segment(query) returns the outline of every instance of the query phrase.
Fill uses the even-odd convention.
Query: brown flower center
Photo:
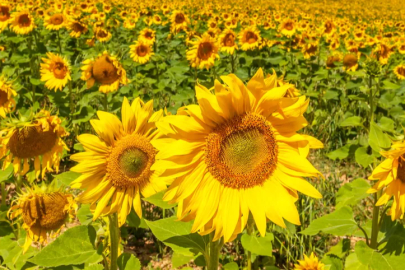
[[[17,157],[21,159],[32,158],[42,155],[50,151],[54,146],[56,142],[58,137],[56,133],[51,128],[45,132],[40,126],[27,126],[16,131],[15,130],[8,143],[8,147],[13,156]]]
[[[57,62],[53,67],[53,73],[55,77],[59,79],[63,79],[65,78],[68,71],[68,70],[67,66],[63,63],[61,62]]]
[[[250,31],[249,30],[246,34],[246,41],[250,44],[257,42],[258,38],[258,37],[254,32]]]
[[[3,22],[8,20],[9,18],[10,20],[10,16],[9,7],[7,6],[0,6],[0,21],[4,21]]]
[[[271,126],[262,115],[251,114],[246,114],[234,118],[218,127],[206,137],[206,150],[205,160],[208,170],[213,176],[217,180],[225,186],[236,189],[249,188],[259,185],[266,181],[275,169],[277,164],[278,146]]]
[[[185,22],[185,18],[184,14],[180,13],[175,16],[175,20],[176,24],[183,24],[181,23]]]
[[[209,59],[213,52],[213,46],[211,42],[204,42],[199,45],[197,55],[199,59],[205,60]]]
[[[113,83],[119,79],[120,77],[118,73],[118,69],[114,66],[113,61],[107,55],[103,55],[95,60],[92,72],[93,76],[98,83],[105,84],[109,84]]]
[[[399,157],[398,161],[397,178],[398,179],[403,183],[405,184],[405,163],[404,156],[400,156],[402,157]]]
[[[147,31],[144,36],[146,39],[152,40],[153,38],[153,33],[149,31]]]
[[[140,45],[136,48],[136,52],[138,56],[143,57],[146,55],[147,55],[148,51],[148,47],[144,45]]]
[[[396,69],[397,73],[400,75],[405,76],[405,67],[400,67]]]
[[[231,33],[227,33],[229,34],[226,34],[223,41],[223,45],[227,47],[233,47],[235,44],[235,36]]]
[[[74,22],[71,27],[73,28],[71,29],[75,32],[77,32],[84,33],[86,28],[80,23],[78,22]]]
[[[97,32],[97,38],[104,38],[108,37],[108,33],[107,31],[103,29],[99,29]]]
[[[23,211],[22,216],[25,224],[36,229],[52,230],[56,230],[60,228],[64,223],[68,215],[68,211],[64,207],[69,203],[66,197],[63,193],[57,192],[41,195],[31,195],[31,197],[23,203],[22,208]]]
[[[2,106],[6,103],[8,102],[8,96],[7,92],[5,92],[1,90],[0,91],[0,106]]]
[[[23,14],[19,16],[18,21],[18,25],[21,27],[29,27],[31,24],[31,19],[30,19],[28,14]]]
[[[289,22],[285,23],[284,28],[285,29],[289,31],[291,31],[293,28],[293,23],[291,21],[287,21]]]
[[[344,66],[349,68],[352,67],[357,64],[357,60],[358,61],[356,56],[352,54],[348,54],[344,56],[343,60],[343,64]]]
[[[57,14],[53,15],[50,19],[50,23],[54,25],[59,25],[63,23],[64,22],[64,18],[62,14]]]

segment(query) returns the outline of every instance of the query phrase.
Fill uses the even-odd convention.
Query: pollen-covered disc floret
[[[263,116],[252,114],[247,114],[233,119],[220,126],[207,136],[206,156],[205,160],[208,169],[215,179],[219,181],[225,186],[236,189],[253,187],[261,184],[269,177],[276,167],[278,149],[274,134],[270,125]]]
[[[137,186],[141,186],[146,185],[151,175],[150,167],[153,165],[155,158],[155,150],[148,140],[146,140],[143,136],[136,134],[132,134],[119,141],[112,150],[112,152],[108,159],[107,171],[108,175],[111,179],[113,186],[123,188]]]

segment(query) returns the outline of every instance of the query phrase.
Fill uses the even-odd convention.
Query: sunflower
[[[307,59],[309,59],[317,53],[318,49],[318,44],[317,42],[314,42],[310,43],[306,43],[302,49],[302,53],[304,54],[304,58]]]
[[[57,13],[50,16],[46,16],[44,20],[44,26],[49,30],[59,30],[66,26],[67,22],[67,20],[66,16],[62,13]]]
[[[80,21],[75,20],[69,22],[67,27],[70,31],[70,36],[74,38],[78,38],[82,35],[86,33],[88,31],[88,27],[83,23]]]
[[[153,45],[156,39],[156,36],[155,31],[149,28],[146,28],[142,30],[139,35],[138,40],[142,40],[145,44],[152,45]]]
[[[58,89],[61,91],[66,84],[71,80],[70,71],[70,67],[67,60],[56,54],[48,52],[47,54],[47,58],[42,58],[43,63],[41,63],[40,74],[41,72],[41,81],[45,81],[45,87],[51,90],[55,90],[55,93]]]
[[[214,242],[224,235],[224,242],[233,240],[244,229],[251,211],[260,234],[264,236],[266,229],[266,217],[280,226],[285,227],[284,219],[295,224],[300,224],[299,216],[294,203],[298,198],[297,190],[315,198],[322,198],[321,194],[301,177],[315,177],[320,174],[306,159],[310,148],[323,148],[322,143],[309,136],[295,133],[308,124],[303,115],[310,101],[303,96],[296,98],[284,98],[291,85],[287,84],[276,88],[277,78],[276,73],[265,80],[263,72],[260,68],[246,86],[233,74],[221,77],[227,85],[223,85],[216,80],[214,89],[210,90],[200,85],[196,85],[196,95],[199,105],[191,105],[181,108],[175,116],[167,116],[157,123],[158,128],[169,138],[156,140],[153,144],[159,151],[156,157],[156,162],[152,168],[162,169],[161,179],[175,179],[164,196],[164,200],[179,203],[177,214],[178,218],[185,221],[195,219],[192,230],[205,234],[215,231]]]
[[[192,67],[203,69],[205,68],[208,69],[214,65],[215,59],[219,58],[218,52],[219,48],[219,45],[215,39],[211,37],[208,33],[204,33],[201,38],[197,36],[195,38],[198,40],[194,41],[189,41],[193,46],[186,52],[187,60],[189,60]]]
[[[16,12],[12,14],[10,23],[11,25],[12,30],[17,34],[19,34],[24,35],[29,33],[35,28],[34,19],[29,12],[30,11],[19,11],[21,12]]]
[[[354,54],[346,54],[343,58],[343,68],[348,71],[356,71],[358,67],[358,57]]]
[[[37,242],[42,245],[47,242],[47,233],[58,233],[68,219],[74,217],[77,209],[77,205],[72,195],[61,190],[55,190],[51,188],[35,186],[31,188],[26,186],[26,191],[19,195],[17,199],[13,203],[8,213],[9,219],[21,218],[23,222],[23,229],[27,230],[27,235],[23,249],[24,254],[27,251],[33,242]]]
[[[238,37],[239,39],[239,43],[241,44],[241,48],[243,51],[252,50],[258,47],[261,43],[262,39],[260,35],[260,32],[253,26],[252,26],[245,29],[240,32]]]
[[[378,44],[374,51],[377,54],[379,62],[383,65],[387,64],[389,58],[394,52],[393,48],[387,44],[383,43],[379,43],[381,44]]]
[[[1,32],[7,27],[9,23],[11,18],[10,11],[10,6],[4,4],[0,4],[0,32]]]
[[[153,54],[154,54],[152,50],[151,45],[143,40],[145,39],[141,39],[137,41],[136,40],[135,44],[130,46],[130,55],[133,60],[138,63],[143,64],[147,63],[150,59]]]
[[[112,38],[112,33],[107,30],[103,28],[99,27],[95,29],[95,36],[98,41],[102,43],[107,42]]]
[[[90,88],[94,85],[95,81],[100,84],[99,91],[105,93],[113,92],[118,90],[120,83],[125,85],[127,82],[126,71],[122,67],[118,60],[115,57],[108,54],[105,50],[102,55],[99,56],[95,59],[88,59],[83,62],[82,73],[81,79],[87,82],[87,87]]]
[[[369,178],[369,180],[378,180],[378,182],[366,192],[370,193],[374,193],[385,187],[383,194],[377,202],[375,206],[380,206],[388,203],[392,196],[394,200],[390,209],[387,213],[390,215],[392,220],[403,219],[405,211],[405,141],[394,143],[392,150],[386,151],[382,151],[381,154],[386,159],[376,167]]]
[[[280,25],[279,28],[279,32],[285,36],[290,37],[295,34],[296,29],[295,22],[292,20],[288,18],[289,19],[285,19]]]
[[[398,79],[400,80],[404,80],[405,78],[405,65],[401,64],[399,65],[394,68],[394,72]]]
[[[101,111],[97,113],[100,120],[91,120],[91,124],[98,135],[84,134],[77,137],[86,151],[72,155],[71,159],[80,163],[70,170],[83,174],[79,178],[72,182],[71,187],[86,189],[77,199],[83,203],[90,203],[95,219],[101,215],[106,215],[118,212],[119,226],[124,224],[132,206],[139,217],[143,217],[140,196],[148,197],[165,189],[169,181],[161,181],[157,176],[160,170],[150,169],[155,161],[156,151],[152,144],[155,139],[161,137],[161,133],[156,129],[155,123],[163,117],[163,111],[153,112],[153,100],[144,104],[140,98],[135,99],[131,106],[125,97],[121,109],[122,122],[114,115]]]
[[[174,11],[170,17],[171,25],[171,31],[175,33],[177,33],[181,31],[181,30],[185,30],[190,23],[190,21],[186,15],[181,11]]]
[[[132,18],[129,18],[125,19],[125,20],[123,24],[124,28],[129,29],[134,29],[136,27],[137,19]]]
[[[405,41],[397,45],[398,52],[403,55],[405,54]]]
[[[238,47],[236,43],[236,34],[230,29],[225,29],[221,34],[219,38],[220,43],[221,47],[220,51],[225,52],[231,55],[233,55],[234,51],[239,48]]]
[[[0,116],[4,118],[6,118],[6,114],[7,114],[15,110],[16,103],[13,97],[17,95],[16,91],[13,88],[11,84],[5,77],[1,75],[0,78]]]
[[[324,270],[324,264],[318,261],[318,259],[314,253],[312,252],[309,258],[305,253],[304,256],[304,260],[298,260],[298,264],[295,264],[295,266],[294,270]]]
[[[15,123],[10,127],[2,130],[0,141],[0,158],[6,157],[3,163],[3,170],[12,163],[14,167],[14,173],[23,175],[29,170],[30,164],[33,160],[37,179],[42,171],[42,179],[46,172],[59,171],[59,165],[62,155],[64,149],[68,150],[62,138],[68,134],[61,125],[61,120],[56,116],[51,116],[49,111],[42,110],[35,115],[31,121]]]

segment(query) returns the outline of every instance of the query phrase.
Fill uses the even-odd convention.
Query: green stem
[[[104,95],[104,108],[107,113],[108,111],[108,97],[106,92]]]
[[[7,192],[5,188],[5,182],[1,182],[1,195],[2,197],[1,206],[6,206]]]
[[[371,234],[370,247],[374,249],[377,249],[378,245],[378,241],[379,225],[379,213],[380,207],[375,205],[381,195],[381,190],[374,194],[373,217],[372,220],[372,230]]]
[[[212,232],[210,235],[210,241],[208,247],[208,251],[209,257],[207,267],[208,270],[218,270],[219,264],[219,259],[220,251],[222,247],[221,239],[220,239],[216,241],[212,241],[214,237],[215,233],[216,232]]]
[[[118,217],[117,212],[113,214],[109,215],[109,219],[110,223],[109,222],[110,236],[110,259],[111,263],[110,266],[110,270],[118,270],[117,262],[118,256],[120,237],[120,229],[118,225]]]
[[[28,40],[27,45],[28,45],[29,55],[29,62],[30,66],[31,76],[33,79],[35,76],[33,66],[32,48],[32,36],[29,36],[27,40]],[[32,85],[32,98],[33,104],[34,104],[36,100],[36,95],[35,86],[34,84],[30,84]]]
[[[230,55],[231,61],[231,69],[232,73],[235,73],[235,59],[234,55]]]
[[[72,82],[70,79],[69,84],[69,92],[70,106],[71,122],[73,119],[74,109],[75,109],[73,97],[73,91]]]
[[[369,97],[370,113],[370,126],[371,128],[371,124],[374,120],[374,102],[373,104],[374,97],[373,93],[372,86],[373,77],[371,75],[369,78],[369,88],[370,92]]]
[[[59,34],[60,30],[58,30],[57,33],[58,43],[59,53],[62,54],[62,49],[61,45],[60,32]]]
[[[253,235],[254,231],[254,220],[252,216],[253,215],[249,215],[248,221],[247,224],[247,232],[249,236]],[[247,270],[251,270],[252,268],[252,262],[251,260],[252,254],[249,250],[247,256]]]
[[[16,187],[16,191],[19,193],[21,192],[21,188],[23,183],[23,177],[20,175],[18,175],[15,183]]]

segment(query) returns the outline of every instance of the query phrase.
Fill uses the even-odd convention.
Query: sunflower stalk
[[[29,36],[27,40],[27,42],[29,53],[29,61],[31,74],[32,78],[35,76],[34,71],[33,65],[32,48],[32,36]],[[36,94],[35,85],[33,84],[31,84],[32,88],[32,100],[33,104],[35,103],[36,99]]]
[[[249,236],[253,235],[254,231],[254,220],[252,216],[253,215],[249,215],[248,221],[247,224],[247,232]],[[250,270],[252,269],[252,262],[251,257],[252,259],[252,255],[251,251],[248,251],[247,258],[247,269]]]
[[[58,30],[57,33],[57,37],[58,43],[59,53],[62,54],[62,50],[61,43],[60,32],[59,34],[60,30]]]
[[[380,207],[378,206],[376,206],[376,204],[381,196],[382,192],[382,190],[379,190],[378,192],[374,194],[374,201],[373,212],[372,225],[372,229],[370,243],[370,247],[374,249],[377,249],[378,245],[378,234],[380,229],[380,225],[381,225],[379,221]]]
[[[208,248],[207,270],[218,270],[219,264],[219,259],[220,253],[223,243],[221,237],[218,241],[213,241],[215,235],[215,231],[210,234]]]
[[[110,259],[111,263],[110,266],[110,270],[117,270],[118,268],[117,262],[119,250],[120,233],[120,229],[118,225],[118,217],[117,212],[113,214],[109,215],[109,219],[110,239]]]
[[[1,198],[2,198],[1,202],[1,206],[6,206],[7,190],[6,192],[5,186],[5,182],[1,182]]]

